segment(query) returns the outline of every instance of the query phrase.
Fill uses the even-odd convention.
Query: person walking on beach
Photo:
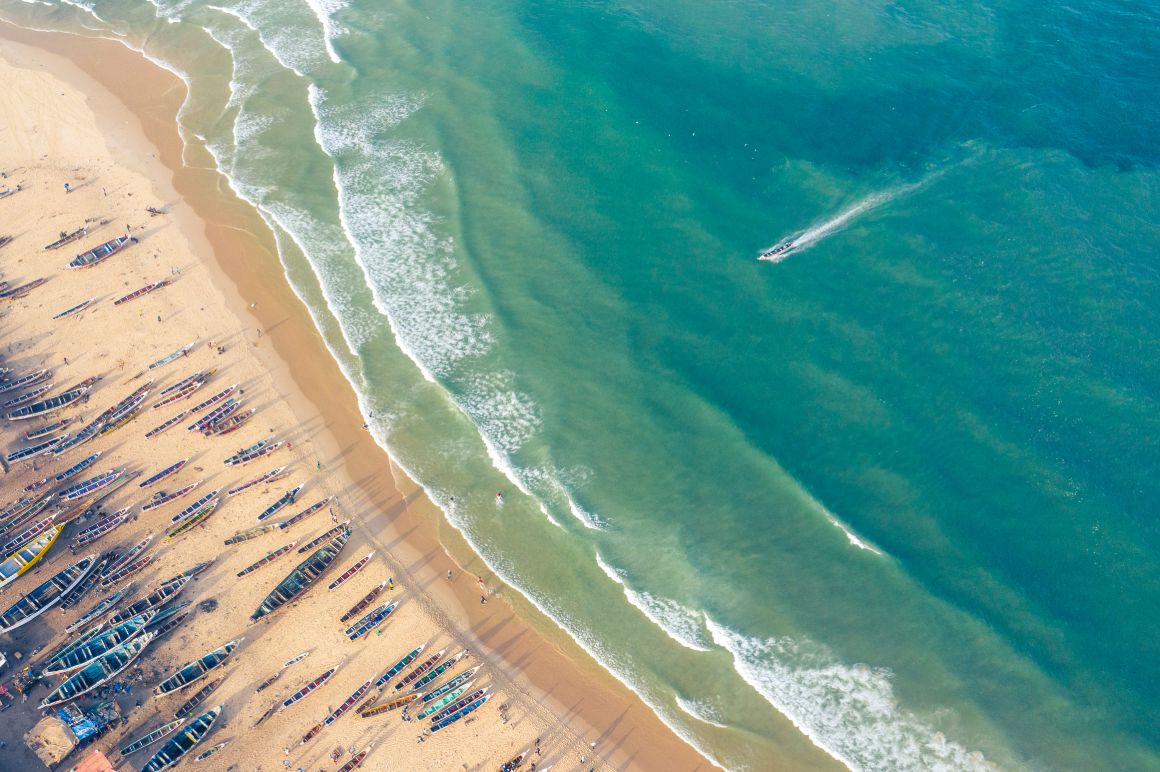
[[[71,192],[71,188],[70,183],[66,182],[64,184],[64,189],[66,194],[70,193]]]

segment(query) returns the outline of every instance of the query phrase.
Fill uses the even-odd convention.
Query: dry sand
[[[225,704],[224,715],[205,745],[232,740],[212,761],[212,769],[332,768],[332,749],[373,746],[366,769],[492,769],[542,738],[540,766],[695,769],[706,764],[635,699],[565,641],[549,641],[523,623],[503,597],[479,608],[474,573],[485,573],[482,564],[455,565],[437,540],[438,512],[363,432],[354,400],[283,279],[260,225],[220,191],[220,177],[195,165],[183,168],[172,122],[181,84],[114,43],[31,36],[33,42],[87,58],[102,81],[124,84],[116,98],[66,59],[10,40],[0,40],[0,167],[20,193],[0,201],[0,233],[17,237],[0,251],[0,271],[15,285],[43,276],[50,280],[27,297],[2,306],[4,364],[22,373],[49,366],[59,390],[88,376],[103,376],[86,406],[65,413],[90,419],[148,379],[130,380],[151,362],[195,339],[199,343],[187,356],[154,371],[155,392],[199,369],[217,368],[209,383],[187,402],[143,413],[126,426],[52,462],[18,463],[2,481],[0,504],[15,499],[23,486],[101,450],[94,472],[121,466],[147,476],[182,458],[192,459],[182,471],[158,486],[171,490],[202,479],[201,487],[182,501],[145,513],[96,544],[92,551],[129,545],[153,531],[155,561],[135,579],[144,589],[202,560],[216,559],[185,594],[188,601],[217,600],[214,612],[199,611],[139,660],[149,686],[194,657],[243,634],[246,639],[223,672],[228,677],[206,705]],[[419,724],[401,722],[397,711],[366,720],[349,713],[306,746],[300,737],[366,679],[377,675],[418,643],[450,653],[466,647],[497,696],[472,720],[418,743]],[[255,516],[290,487],[305,488],[279,520],[326,496],[336,496],[335,515],[354,521],[355,533],[325,580],[268,624],[247,626],[249,613],[302,556],[291,553],[239,580],[235,573],[292,539],[302,544],[333,525],[327,507],[296,526],[227,548],[222,539],[256,524]],[[257,415],[239,431],[219,439],[194,436],[181,425],[149,441],[143,433],[178,412],[236,382]],[[159,544],[171,515],[207,491],[231,486],[284,463],[291,469],[279,482],[229,497],[205,525],[173,542]],[[337,618],[370,589],[392,576],[400,609],[375,633],[351,643]],[[138,687],[128,701],[128,725],[102,738],[95,747],[112,749],[169,718],[188,694],[157,699]],[[21,736],[40,716],[33,708],[46,692],[41,688],[0,718],[0,768],[38,763],[22,749]],[[58,643],[64,626],[97,600],[95,592],[74,610],[50,613],[11,636],[0,636],[0,649],[10,653]],[[257,716],[315,675],[341,662],[339,673],[317,693],[253,730]],[[65,270],[70,257],[128,230],[141,241],[93,269]],[[238,470],[222,465],[224,457],[260,439],[283,440],[291,446]],[[26,592],[74,559],[61,546],[13,589]],[[74,230],[90,218],[102,223],[79,243],[51,253],[41,250],[62,230]],[[376,556],[358,576],[332,593],[324,585],[371,549]],[[253,690],[285,660],[307,649],[311,654],[260,695]],[[133,482],[111,497],[108,510],[144,502],[146,495]],[[119,307],[112,300],[160,278],[174,284]],[[2,439],[9,450],[18,446],[33,421],[5,425]],[[92,296],[98,301],[80,314],[54,321],[52,315]],[[149,756],[145,751],[129,760],[135,769]],[[6,29],[3,35],[30,40],[29,34]],[[150,217],[148,205],[168,213]],[[262,258],[230,261],[242,253]],[[7,592],[2,607],[19,596]]]

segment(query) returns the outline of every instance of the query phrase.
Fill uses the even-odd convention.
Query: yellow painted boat
[[[56,525],[48,529],[38,537],[15,552],[0,564],[0,591],[5,588],[19,577],[34,567],[50,550],[61,533],[64,529],[65,525]]]

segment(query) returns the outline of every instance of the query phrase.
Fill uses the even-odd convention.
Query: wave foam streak
[[[892,691],[890,671],[862,665],[848,666],[837,662],[825,647],[811,642],[782,638],[757,639],[745,636],[716,623],[706,615],[705,622],[715,643],[730,651],[740,676],[819,747],[852,769],[887,769],[911,772],[995,769],[980,753],[971,751],[952,741],[914,714],[899,707]]]
[[[694,651],[710,651],[704,640],[704,634],[698,613],[672,600],[634,589],[628,586],[621,572],[607,564],[597,552],[596,561],[604,574],[622,587],[627,600],[675,642]]]

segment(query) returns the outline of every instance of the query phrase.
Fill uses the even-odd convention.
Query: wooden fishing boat
[[[164,605],[176,599],[181,593],[190,580],[190,577],[179,576],[163,583],[154,591],[148,595],[135,601],[120,612],[109,619],[109,624],[116,624],[144,612]]]
[[[205,437],[223,436],[239,429],[247,423],[256,413],[256,409],[250,409],[250,410],[242,412],[215,422],[206,427],[202,432]]]
[[[29,523],[43,511],[47,508],[53,497],[51,493],[42,496],[18,512],[0,528],[0,535],[9,534],[21,528]]]
[[[189,459],[187,458],[178,461],[155,474],[138,484],[140,488],[150,487],[165,478],[179,471],[188,463]]]
[[[129,594],[133,591],[134,587],[129,585],[100,601],[79,618],[65,628],[65,633],[71,633],[88,623],[105,615]]]
[[[102,572],[101,577],[106,578],[128,564],[142,553],[153,538],[153,533],[148,533],[145,537],[131,547],[122,555]]]
[[[387,712],[392,711],[405,706],[417,699],[417,695],[410,694],[400,697],[394,698],[386,702],[363,709],[359,712],[360,717],[367,718]]]
[[[416,714],[416,719],[421,720],[437,713],[460,698],[464,693],[470,690],[471,686],[474,682],[469,680],[462,685],[456,687],[450,690],[443,696]]]
[[[216,499],[200,509],[170,531],[166,536],[166,541],[170,541],[203,522],[215,511],[220,501]]]
[[[419,691],[459,665],[467,656],[467,650],[462,651],[433,668],[411,684],[411,691]]]
[[[438,722],[465,708],[488,693],[488,686],[474,691],[469,694],[458,699],[432,716],[431,717],[433,724]]]
[[[374,685],[376,689],[380,689],[388,683],[424,651],[426,644],[421,644],[403,657],[394,665],[390,668],[376,681]]]
[[[280,711],[286,709],[305,698],[322,686],[336,673],[340,666],[337,665],[329,669],[310,681],[281,703]]]
[[[104,425],[100,428],[99,435],[105,435],[125,425],[138,415],[142,410],[144,402],[144,397],[141,397],[115,414],[106,421]]]
[[[85,497],[105,487],[121,477],[125,470],[110,470],[97,476],[73,485],[61,491],[57,496],[63,500],[73,500]]]
[[[9,555],[16,551],[21,547],[30,542],[50,527],[53,523],[56,515],[54,514],[40,520],[9,539],[0,547],[0,554]]]
[[[223,542],[228,546],[244,542],[262,535],[277,528],[277,524],[268,523],[237,533]]]
[[[195,380],[184,388],[165,397],[160,401],[153,405],[153,409],[158,409],[182,400],[189,398],[206,384],[213,371]]]
[[[191,424],[186,427],[186,431],[201,431],[206,427],[219,420],[226,418],[240,407],[240,403],[231,397],[226,399],[223,403],[205,415],[198,418]],[[194,414],[197,412],[191,409],[190,413]]]
[[[264,557],[237,573],[237,577],[240,578],[253,572],[266,565],[269,565],[283,555],[287,553],[296,546],[297,542],[295,541],[268,553]]]
[[[446,651],[446,647],[427,658],[424,662],[417,666],[395,685],[395,690],[400,690],[414,682],[438,663]]]
[[[175,629],[186,621],[192,612],[187,611],[173,615],[164,621],[155,631],[156,638],[160,638]],[[189,604],[182,604],[187,606]]]
[[[269,471],[235,487],[228,490],[228,495],[232,496],[257,485],[275,480],[283,475],[289,466],[281,466]]]
[[[49,414],[73,404],[85,396],[92,386],[75,387],[57,396],[12,410],[6,414],[7,420],[24,420]]]
[[[191,715],[202,702],[211,695],[224,680],[224,677],[219,677],[200,689],[181,706],[174,714],[176,719],[182,719],[187,716]]]
[[[78,532],[74,541],[74,547],[82,547],[95,541],[106,535],[127,521],[133,508],[129,506],[111,514]]]
[[[238,388],[238,384],[233,384],[191,408],[189,413],[195,414],[206,408],[216,404],[230,395]]]
[[[81,312],[90,306],[97,299],[93,297],[79,303],[63,311],[58,313],[52,317],[53,320],[57,320]]]
[[[65,680],[42,701],[38,709],[44,710],[73,700],[113,680],[141,654],[152,639],[152,634],[145,633],[109,651]]]
[[[54,383],[50,382],[7,401],[3,403],[2,408],[16,408],[22,406],[35,400],[54,387]]]
[[[29,484],[22,489],[25,493],[38,491],[48,486],[52,481],[51,475],[49,476]]]
[[[273,452],[280,448],[284,444],[280,441],[272,444],[267,440],[263,440],[248,448],[240,451],[223,462],[227,465],[243,465]]]
[[[325,507],[331,501],[331,497],[326,497],[293,516],[287,520],[278,524],[278,528],[284,530],[292,526]]]
[[[142,511],[147,511],[168,504],[181,498],[187,495],[199,486],[203,481],[199,480],[195,482],[171,493],[161,493],[142,506]]]
[[[161,281],[148,284],[114,301],[114,305],[120,305],[145,295],[169,285],[170,281],[166,279]]]
[[[340,622],[344,623],[355,617],[370,605],[382,592],[389,584],[385,581],[375,587],[357,603],[353,606],[340,618]]]
[[[281,668],[256,687],[255,693],[259,693],[274,683],[286,669],[309,656],[311,652],[306,651],[286,661]]]
[[[353,707],[367,692],[371,687],[373,679],[368,679],[361,685],[339,706],[332,711],[323,721],[323,725],[328,726],[332,724]]]
[[[14,240],[14,237],[10,235],[0,235],[0,247],[3,247],[10,243]]]
[[[154,554],[143,555],[118,569],[111,574],[100,581],[100,586],[107,589],[114,586],[120,582],[144,569],[153,561],[155,555]]]
[[[181,760],[209,734],[214,723],[221,714],[223,706],[219,705],[191,721],[162,747],[142,768],[141,772],[159,772],[177,765]]]
[[[328,586],[328,591],[335,590],[361,571],[369,562],[376,552],[372,551],[357,561],[347,569]]]
[[[392,612],[398,607],[398,601],[381,605],[370,612],[344,631],[349,640],[353,641],[364,635],[387,619]]]
[[[30,441],[44,437],[67,426],[73,420],[70,418],[66,418],[46,425],[37,429],[29,430],[24,435],[25,440]]]
[[[30,293],[30,292],[46,283],[49,279],[41,277],[34,280],[26,284],[0,292],[0,299],[11,300],[19,299]]]
[[[183,389],[207,374],[207,370],[201,369],[174,384],[161,390],[159,394],[163,396]]]
[[[43,443],[38,443],[21,449],[8,454],[8,463],[13,465],[17,461],[22,461],[35,458],[43,453],[47,453],[68,438],[68,434],[64,434],[50,439],[45,439]]]
[[[494,695],[486,694],[448,717],[441,720],[432,726],[430,731],[433,732],[446,728],[451,725],[462,719],[486,703]]]
[[[369,752],[369,747],[355,755],[345,764],[335,772],[351,772],[360,767],[365,760]]]
[[[180,576],[187,577],[195,577],[204,571],[215,562],[216,557],[214,557],[195,565],[183,572]]]
[[[153,690],[156,695],[162,695],[186,688],[202,678],[214,669],[223,665],[243,639],[239,639],[230,642],[177,669],[173,675],[163,681]]]
[[[327,543],[303,561],[281,582],[271,591],[250,617],[251,623],[266,617],[299,597],[321,576],[340,554],[351,534],[351,528],[347,525]]]
[[[59,606],[62,612],[77,605],[95,586],[101,572],[107,565],[115,560],[117,556],[115,551],[110,551],[100,556],[94,570],[80,583],[62,597]]]
[[[133,240],[127,233],[78,255],[66,265],[70,269],[89,268],[97,265],[123,249],[128,244]]]
[[[175,524],[189,517],[209,503],[219,494],[220,488],[211,491],[183,509],[175,515],[171,517],[171,523]]]
[[[176,603],[170,606],[164,607],[157,611],[155,616],[147,623],[146,630],[158,630],[167,625],[170,620],[183,616],[182,612],[190,607],[191,601],[185,601],[180,603]]]
[[[54,659],[47,662],[43,670],[43,675],[48,676],[65,674],[82,668],[124,643],[145,633],[147,624],[156,612],[150,611],[134,617],[110,628],[83,645],[77,647]]]
[[[85,226],[70,232],[61,232],[60,238],[43,248],[45,251],[54,250],[81,238],[86,235],[89,227]]]
[[[145,436],[148,440],[159,435],[175,425],[185,418],[189,414],[188,410],[182,412],[154,428],[146,432]]]
[[[301,490],[303,486],[299,485],[287,492],[258,515],[257,519],[260,523],[295,501],[297,495]]]
[[[57,525],[51,527],[34,540],[9,556],[0,566],[0,589],[4,588],[35,566],[48,552],[64,529],[64,525]]]
[[[102,451],[98,451],[61,473],[55,476],[55,482],[60,483],[74,476],[90,466],[102,455]]]
[[[305,545],[297,549],[300,554],[308,551],[329,540],[338,534],[349,529],[350,520],[341,523],[315,538]]]
[[[229,745],[230,741],[224,741],[208,749],[197,755],[194,759],[194,763],[205,761]]]
[[[122,758],[126,757],[155,743],[163,739],[174,731],[184,723],[184,719],[179,719],[164,724],[141,737],[120,748],[120,754]]]
[[[99,635],[107,627],[103,621],[91,625],[78,635],[71,639],[67,639],[54,650],[39,657],[37,664],[32,668],[38,672],[47,664],[56,660],[79,647],[84,645]]]
[[[150,364],[147,369],[152,370],[162,367],[184,356],[188,356],[188,354],[196,344],[196,340],[177,350]]]
[[[16,500],[8,503],[0,512],[0,522],[12,516],[18,511],[32,503],[36,497],[26,496],[22,496]]]
[[[48,369],[41,369],[19,379],[11,381],[0,381],[0,394],[6,393],[29,387],[43,382],[52,376],[52,371]]]

